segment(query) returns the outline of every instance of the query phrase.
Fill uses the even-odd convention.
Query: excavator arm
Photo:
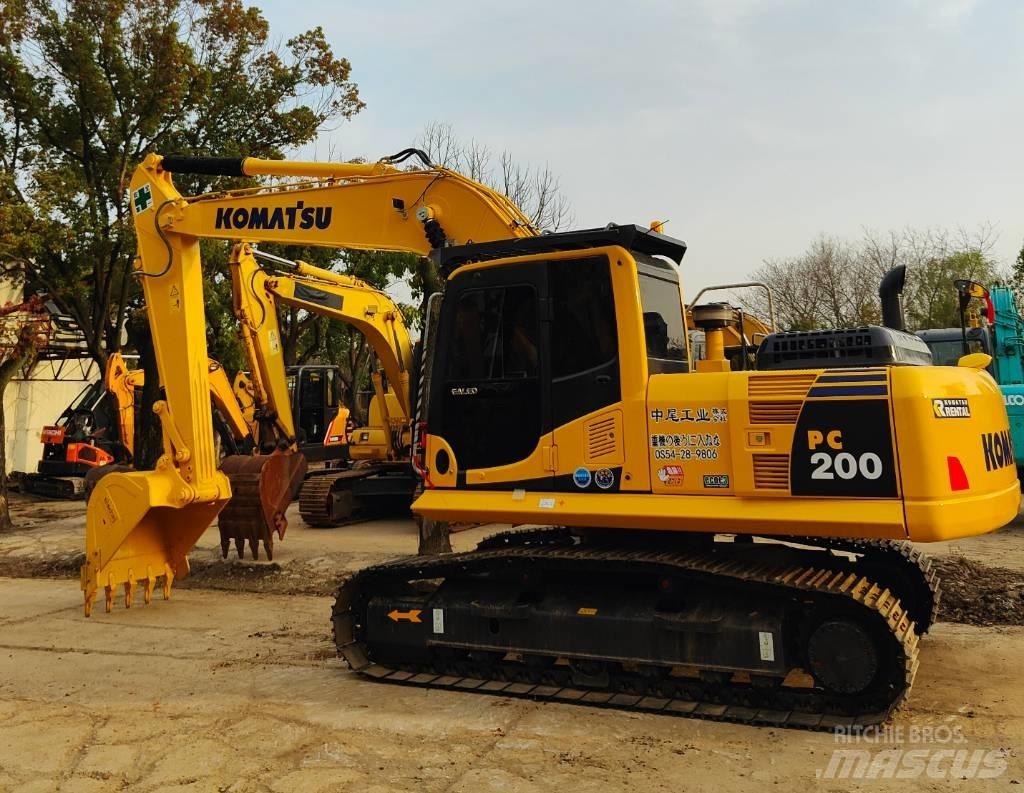
[[[211,397],[236,442],[247,438],[251,431],[225,371],[219,362],[209,359],[209,385]]]
[[[87,507],[86,558],[80,576],[88,615],[101,587],[110,610],[116,589],[123,586],[125,605],[130,607],[137,584],[142,583],[147,603],[159,579],[168,598],[174,578],[188,574],[187,553],[232,497],[228,477],[219,469],[210,431],[211,419],[200,240],[206,238],[410,252],[426,255],[446,244],[536,236],[528,219],[506,197],[448,169],[430,166],[423,154],[410,149],[376,163],[320,163],[148,155],[132,176],[130,196],[138,243],[135,272],[142,282],[165,399],[153,404],[163,431],[164,452],[153,471],[110,474],[99,482]],[[222,191],[186,198],[175,189],[171,175],[173,171],[228,176],[267,176],[285,180],[243,190]],[[296,304],[324,306],[301,296],[311,286],[305,280],[279,281],[280,297]],[[407,383],[409,359],[401,357],[404,373],[395,360],[395,393],[405,392],[402,409],[411,412]],[[395,165],[417,155],[425,167],[420,170],[401,170]],[[311,288],[325,293],[326,286],[344,287],[312,272],[323,282]],[[284,382],[275,375],[264,382]]]
[[[218,519],[224,555],[233,540],[240,553],[247,542],[255,555],[259,542],[272,554],[274,532],[282,537],[287,526],[285,513],[294,493],[302,486],[303,517],[310,521],[309,504],[317,504],[316,514],[333,506],[336,480],[353,479],[344,472],[318,476],[310,492],[302,484],[308,463],[300,450],[281,341],[279,310],[286,306],[350,324],[364,334],[389,380],[386,389],[378,372],[373,374],[376,396],[369,412],[385,417],[360,434],[348,450],[361,460],[397,460],[408,456],[405,450],[411,437],[411,402],[409,392],[409,369],[411,365],[411,343],[399,309],[387,295],[354,278],[259,251],[248,242],[234,245],[230,259],[235,312],[249,365],[259,448],[271,454],[228,457],[221,466],[231,481],[233,497]],[[331,436],[342,442],[347,411],[336,428],[324,435],[325,444]],[[278,270],[270,273],[259,265],[259,257]],[[370,473],[365,468],[357,477]]]
[[[143,369],[129,369],[122,354],[116,352],[110,354],[104,375],[104,387],[114,400],[118,415],[118,436],[130,455],[134,456],[134,446],[135,434],[134,427],[137,391],[143,387],[145,381]],[[246,438],[251,434],[250,425],[246,422],[242,409],[223,368],[219,362],[211,358],[208,362],[209,393],[236,442]]]

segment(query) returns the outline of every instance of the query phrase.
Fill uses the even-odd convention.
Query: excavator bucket
[[[169,599],[173,580],[186,577],[189,569],[187,554],[227,502],[227,486],[202,495],[192,503],[182,503],[181,480],[165,471],[147,472],[129,472],[115,471],[99,480],[90,497],[90,506],[87,515],[85,564],[81,567],[81,583],[85,600],[85,615],[89,616],[99,590],[105,590],[106,610],[111,611],[116,592],[123,587],[125,608],[131,606],[137,586],[142,585],[144,601],[148,604],[158,582],[161,578],[164,599]]]
[[[276,451],[268,455],[234,455],[225,458],[220,467],[221,471],[227,475],[231,485],[232,497],[219,516],[222,554],[226,559],[233,539],[239,558],[243,558],[247,542],[253,559],[259,558],[259,543],[263,544],[268,559],[273,559],[273,533],[282,539],[288,525],[284,514],[305,477],[308,462],[301,453],[289,451]]]

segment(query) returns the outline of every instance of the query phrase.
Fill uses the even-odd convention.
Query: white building
[[[16,376],[9,384],[4,394],[6,468],[8,473],[15,470],[34,473],[42,452],[40,434],[43,427],[54,423],[63,411],[86,386],[100,377],[100,370],[85,350],[84,340],[74,323],[65,318],[54,316],[50,342],[31,369]],[[24,300],[22,287],[9,283],[0,283],[0,305]]]

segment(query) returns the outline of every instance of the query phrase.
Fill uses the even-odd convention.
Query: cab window
[[[673,271],[667,269],[663,271],[638,263],[638,273],[647,353],[650,374],[688,371],[686,336],[681,297],[678,282]]]
[[[539,377],[539,350],[535,290],[528,284],[507,287],[466,291],[460,298],[456,315],[453,351],[449,358],[448,379],[473,381],[525,379]]]
[[[614,300],[607,259],[601,258],[582,261],[552,262],[549,267],[549,288],[553,307],[552,344],[552,377],[556,379],[573,375],[605,365],[617,357],[617,343]]]

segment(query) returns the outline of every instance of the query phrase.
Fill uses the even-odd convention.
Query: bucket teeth
[[[222,475],[216,476],[216,488],[206,491],[203,498],[182,504],[178,499],[187,492],[180,489],[181,479],[175,472],[162,470],[141,472],[114,472],[102,478],[93,491],[86,517],[85,558],[80,570],[80,580],[86,617],[91,614],[103,591],[103,601],[107,613],[113,610],[113,602],[122,592],[125,609],[136,604],[136,589],[142,584],[142,599],[150,604],[154,592],[161,583],[165,599],[169,598],[174,578],[186,576],[188,569],[187,553],[229,500],[227,482]],[[175,509],[174,520],[168,519],[167,509]],[[125,508],[123,504],[132,504],[132,509]]]
[[[138,586],[142,585],[144,604],[151,604],[158,578],[162,578],[162,592],[164,599],[169,599],[175,575],[170,566],[165,564],[162,572],[155,574],[151,566],[147,566],[145,578],[137,579],[133,571],[129,570],[127,576],[127,580],[118,582],[112,573],[108,578],[108,582],[104,589],[105,610],[109,613],[113,610],[115,596],[119,586],[123,590],[124,608],[131,608],[134,600],[134,594]],[[86,617],[91,616],[96,596],[96,591],[91,591],[85,594],[84,605],[84,612]]]
[[[138,583],[133,570],[129,570],[128,575],[128,580],[124,584],[124,600],[125,608],[130,608],[132,604],[135,590]]]
[[[275,453],[270,455],[232,456],[225,459],[220,467],[231,483],[232,497],[218,517],[222,553],[225,557],[233,540],[239,560],[244,558],[247,544],[252,559],[259,560],[261,543],[269,560],[273,557],[274,534],[282,538],[287,527],[285,513],[297,488],[305,475],[306,461],[299,453]]]

